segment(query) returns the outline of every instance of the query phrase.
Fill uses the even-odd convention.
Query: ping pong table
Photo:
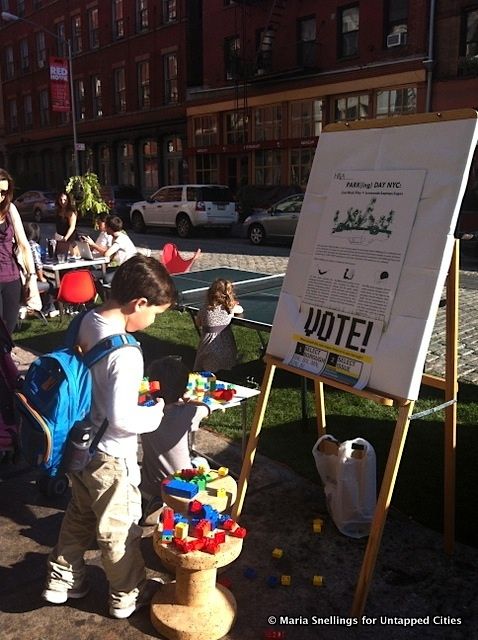
[[[221,278],[229,280],[233,283],[235,292],[239,302],[244,309],[244,313],[239,316],[235,316],[232,322],[238,325],[254,329],[259,332],[270,332],[282,285],[285,274],[269,274],[226,267],[206,269],[171,276],[178,290],[178,308],[187,310],[192,316],[196,315],[205,300],[207,291],[214,280]]]

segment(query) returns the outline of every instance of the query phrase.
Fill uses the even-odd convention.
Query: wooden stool
[[[161,543],[161,531],[158,526],[153,536],[153,546],[161,561],[176,568],[176,580],[161,587],[152,600],[150,614],[152,623],[159,632],[170,640],[217,640],[227,634],[234,622],[237,610],[236,600],[231,592],[221,585],[216,584],[217,568],[226,566],[238,557],[242,549],[243,539],[226,535],[226,541],[220,547],[219,551],[214,555],[199,551],[183,554],[172,544]]]

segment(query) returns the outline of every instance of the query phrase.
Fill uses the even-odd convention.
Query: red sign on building
[[[51,103],[52,111],[57,112],[69,112],[71,108],[70,102],[69,77],[68,60],[64,58],[50,57],[49,61],[50,67],[50,81]]]

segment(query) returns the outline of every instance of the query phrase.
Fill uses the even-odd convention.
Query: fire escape
[[[262,32],[255,63],[255,75],[262,75],[272,71],[272,54],[277,32],[282,21],[286,3],[286,0],[273,0],[264,30]]]

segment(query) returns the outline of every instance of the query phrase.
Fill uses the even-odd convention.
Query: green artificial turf
[[[444,435],[443,414],[439,412],[411,422],[392,502],[395,507],[412,518],[438,531],[443,531],[443,445]],[[259,452],[290,467],[298,474],[318,483],[319,479],[311,451],[317,437],[312,385],[308,386],[307,399],[308,419],[303,422],[301,412],[301,377],[279,370],[275,374],[259,441]],[[365,438],[374,446],[377,456],[378,483],[383,473],[396,420],[396,411],[348,393],[326,388],[327,431],[341,441],[359,436]],[[478,434],[478,394],[476,385],[461,383],[459,393],[457,439],[456,534],[458,540],[476,546],[478,539],[478,524],[474,514],[474,507],[478,500],[478,489],[474,480],[476,443]],[[136,335],[142,344],[146,366],[155,358],[170,354],[181,355],[186,364],[192,368],[198,337],[188,313],[169,311],[158,317],[152,328]],[[229,373],[228,380],[244,385],[261,384],[264,368],[261,356],[261,343],[255,331],[239,327],[234,327],[237,342],[243,361]],[[51,350],[61,343],[69,318],[60,323],[57,319],[50,320],[46,328],[38,319],[27,319],[13,338],[18,345],[39,352]],[[242,436],[241,408],[212,414],[205,426],[239,443]],[[442,401],[442,396],[434,390],[423,387],[414,412],[435,406]],[[252,420],[255,399],[248,402],[249,425]]]

